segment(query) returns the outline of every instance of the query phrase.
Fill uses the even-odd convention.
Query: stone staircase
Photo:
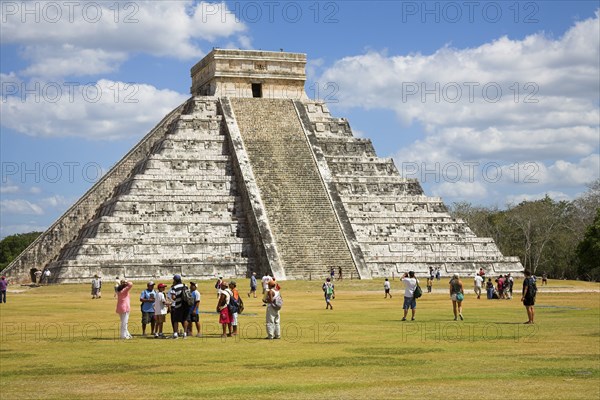
[[[62,250],[59,260],[49,266],[57,271],[68,271],[69,280],[81,280],[100,273],[107,277],[122,274],[139,278],[170,275],[177,273],[196,278],[211,278],[218,274],[229,276],[243,276],[253,267],[252,248],[249,242],[245,219],[225,135],[222,116],[218,115],[217,98],[191,98],[180,117],[172,122],[163,138],[155,144],[148,155],[132,168],[131,174],[116,187],[112,195],[98,210],[94,218],[81,229],[77,238]]]
[[[402,178],[392,160],[377,157],[370,140],[353,137],[349,124],[345,119],[333,118],[324,103],[303,101],[301,113],[307,115],[309,136],[315,136],[316,145],[323,154],[351,225],[364,257],[365,263],[373,276],[387,276],[413,270],[421,274],[427,273],[429,267],[440,267],[444,276],[455,272],[472,274],[480,268],[499,272],[521,272],[522,267],[516,257],[503,257],[492,239],[476,237],[463,220],[452,218],[440,198],[425,196],[418,180]]]
[[[287,279],[312,278],[324,277],[332,266],[337,271],[340,266],[347,277],[351,275],[357,276],[356,268],[331,202],[318,171],[315,161],[292,101],[285,99],[246,98],[232,98],[231,103],[266,211],[270,229]]]

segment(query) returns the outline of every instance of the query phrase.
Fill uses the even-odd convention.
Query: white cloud
[[[41,96],[9,96],[0,105],[2,117],[1,125],[30,136],[57,137],[79,137],[96,140],[111,140],[132,136],[138,136],[148,131],[163,117],[189,97],[168,89],[161,90],[146,84],[129,84],[107,80],[100,80],[94,85],[86,85],[77,87],[53,83],[40,85],[44,89],[40,90]]]
[[[17,199],[13,200],[0,200],[0,209],[3,213],[12,214],[39,215],[43,215],[44,211],[39,205],[35,204],[23,199]]]
[[[84,2],[55,2],[21,1],[2,8],[0,31],[3,43],[23,45],[22,55],[33,62],[23,74],[48,78],[72,75],[86,75],[112,71],[132,53],[144,53],[156,56],[169,56],[182,59],[197,58],[204,53],[197,42],[201,40],[212,41],[221,37],[227,37],[245,32],[246,26],[232,15],[224,2],[218,3],[185,1]],[[249,37],[239,39],[242,44],[249,43]],[[36,10],[31,14],[23,14],[24,10]]]
[[[524,201],[533,201],[545,198],[547,196],[551,198],[556,201],[568,201],[572,200],[572,197],[562,192],[558,191],[550,191],[546,192],[533,194],[524,194],[510,195],[506,196],[506,204],[510,204],[515,205],[520,203]]]
[[[61,195],[55,195],[50,197],[44,198],[39,201],[40,204],[46,207],[65,209],[69,206],[73,204],[75,200],[66,198]]]
[[[491,182],[478,175],[475,182],[467,181],[466,173],[458,183],[444,181],[431,185],[433,193],[453,197],[463,197],[464,193],[478,199],[492,192],[496,195],[509,184],[538,183],[538,191],[577,186],[595,179],[600,175],[598,155],[600,112],[598,108],[598,94],[600,90],[600,21],[598,11],[595,17],[575,23],[562,37],[556,39],[540,33],[520,39],[500,38],[473,48],[458,49],[447,46],[431,54],[388,55],[386,51],[372,51],[338,60],[317,79],[321,82],[335,82],[339,87],[337,108],[390,109],[404,125],[420,124],[424,136],[399,149],[394,157],[397,165],[404,163],[425,163],[430,170],[434,165],[452,162],[477,162],[479,167],[492,162],[500,168],[502,176],[498,181]],[[522,182],[532,171],[539,182]],[[559,198],[565,194],[555,190]]]
[[[20,189],[19,188],[18,186],[11,184],[8,183],[5,185],[0,186],[0,194],[9,194],[18,193]]]

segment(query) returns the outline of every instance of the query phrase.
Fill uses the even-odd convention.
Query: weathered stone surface
[[[94,274],[146,278],[178,274],[201,279],[220,274],[245,277],[251,271],[272,274],[280,280],[325,276],[329,268],[342,268],[346,276],[369,278],[412,270],[423,274],[431,267],[440,267],[444,276],[454,272],[473,274],[480,266],[493,273],[523,271],[516,257],[504,257],[490,238],[477,238],[464,222],[451,216],[440,198],[426,196],[417,180],[402,178],[392,159],[378,158],[370,140],[354,137],[348,120],[332,117],[324,103],[308,100],[303,90],[305,54],[215,49],[192,69],[192,97],[163,120],[72,207],[2,272],[13,279],[26,279],[30,268],[51,268],[56,282],[88,281]]]

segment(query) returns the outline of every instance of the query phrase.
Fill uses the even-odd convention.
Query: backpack
[[[420,288],[418,280],[417,281],[415,277],[416,282],[416,286],[413,295],[413,297],[416,299],[420,298],[422,295],[422,289]]]
[[[189,287],[188,287],[184,285],[182,289],[181,300],[182,298],[182,303],[188,307],[192,307],[195,303]]]
[[[324,284],[325,288],[325,293],[330,296],[333,295],[334,290],[333,285],[329,283],[326,283]]]
[[[229,302],[227,306],[229,310],[230,314],[239,313],[239,303],[241,299],[241,297],[237,300],[234,298],[233,293],[230,293],[230,298]]]
[[[282,308],[283,304],[283,300],[281,294],[274,298],[271,304],[276,310],[280,310]]]
[[[531,278],[529,278],[527,295],[528,297],[535,298],[537,293],[537,286],[535,280],[534,280]]]
[[[238,314],[242,314],[244,310],[244,304],[242,300],[241,296],[240,296],[237,302],[238,304]]]

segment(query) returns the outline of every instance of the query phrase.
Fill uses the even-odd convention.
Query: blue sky
[[[585,184],[599,177],[599,1],[422,2],[402,1],[211,2],[78,1],[72,2],[4,1],[0,2],[0,69],[1,93],[0,152],[2,171],[0,197],[0,236],[47,228],[166,114],[189,96],[190,68],[214,47],[306,52],[308,58],[306,91],[310,97],[326,100],[334,116],[347,118],[357,136],[371,138],[380,157],[392,157],[405,176],[420,178],[427,194],[442,197],[447,204],[457,201],[499,206],[549,195],[556,199],[572,199],[586,190]]]

